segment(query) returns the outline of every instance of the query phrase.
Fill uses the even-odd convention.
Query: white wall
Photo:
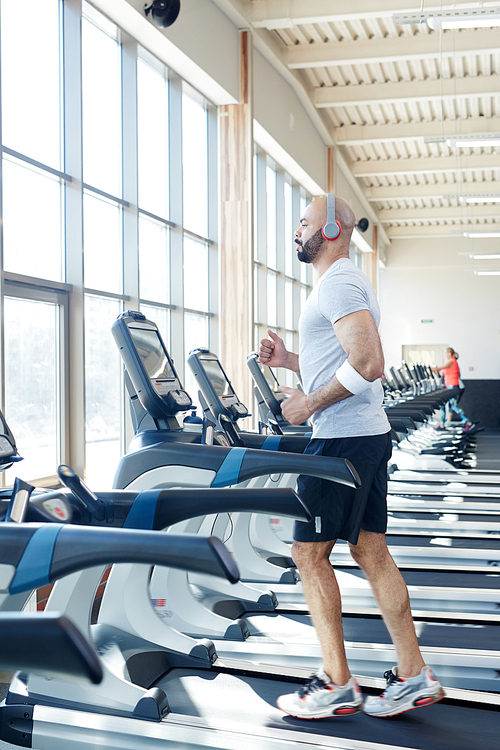
[[[327,175],[326,148],[323,140],[314,126],[293,89],[258,51],[254,49],[254,117],[259,123],[280,145],[309,175],[324,190],[326,189]]]
[[[474,275],[474,269],[489,270],[493,261],[474,261],[468,257],[471,252],[498,252],[498,240],[481,240],[472,245],[471,240],[461,237],[394,240],[387,253],[386,268],[381,270],[379,297],[382,315],[381,331],[387,366],[401,363],[403,345],[438,344],[450,345],[459,352],[462,377],[469,380],[500,379],[500,276],[487,277]],[[422,319],[431,319],[433,323],[421,323]]]
[[[92,0],[93,4],[166,64],[217,105],[236,103],[239,96],[239,29],[209,0],[182,0],[179,16],[173,25],[166,29],[157,28],[144,14],[145,0]]]

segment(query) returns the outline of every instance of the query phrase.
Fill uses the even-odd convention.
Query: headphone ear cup
[[[328,222],[323,225],[322,230],[322,235],[326,240],[331,241],[336,240],[340,236],[341,232],[341,227],[338,221],[335,220],[335,222]]]

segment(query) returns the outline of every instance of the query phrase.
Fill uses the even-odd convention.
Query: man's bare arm
[[[380,338],[374,321],[369,311],[359,311],[346,316],[334,324],[334,331],[342,347],[348,356],[347,362],[365,381],[372,382],[382,376],[384,367],[384,358]],[[286,419],[293,424],[300,424],[305,421],[316,411],[348,398],[353,395],[334,375],[331,380],[311,393],[306,395],[297,389],[281,388],[290,396],[282,405],[282,412]]]
[[[384,368],[384,358],[379,334],[372,316],[369,311],[364,310],[345,316],[334,324],[334,331],[342,347],[348,356],[347,360],[353,369],[367,381],[373,382],[382,376]],[[353,395],[350,391],[339,382],[335,374],[330,381],[317,389],[307,396],[307,405],[312,412],[329,406]]]

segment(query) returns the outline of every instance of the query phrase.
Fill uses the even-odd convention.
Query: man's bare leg
[[[346,685],[351,676],[346,659],[343,636],[341,612],[341,599],[338,584],[329,557],[335,541],[306,543],[294,541],[292,551],[292,556],[300,574],[305,597],[322,650],[324,671],[333,684],[341,686]]]
[[[418,675],[425,664],[421,654],[411,614],[408,591],[404,580],[387,548],[384,534],[365,531],[361,529],[357,545],[349,545],[352,556],[366,574],[396,650],[399,676],[410,678]]]

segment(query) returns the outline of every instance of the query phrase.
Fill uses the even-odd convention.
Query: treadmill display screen
[[[210,382],[219,398],[234,397],[236,396],[218,360],[214,359],[206,359],[202,358],[203,367]]]
[[[137,352],[141,360],[143,366],[148,376],[152,380],[177,380],[176,375],[158,334],[156,330],[132,327],[128,327]]]

